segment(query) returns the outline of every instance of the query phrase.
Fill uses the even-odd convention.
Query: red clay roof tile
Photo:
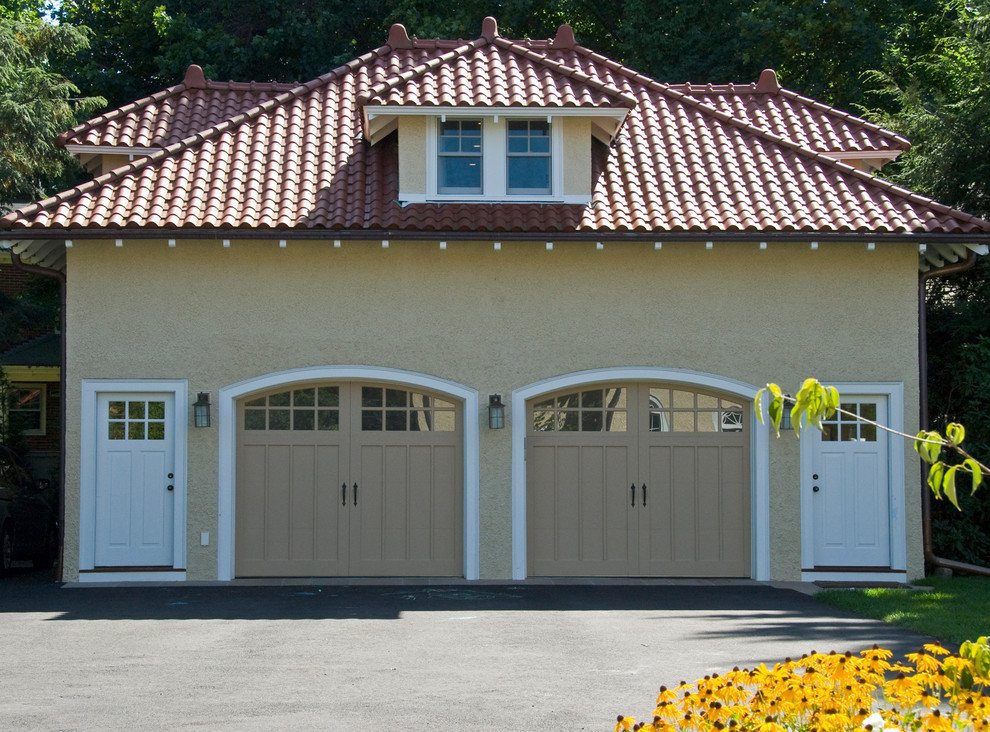
[[[303,85],[219,85],[187,75],[187,82],[73,129],[62,140],[95,145],[167,145],[162,150],[55,197],[24,208],[0,220],[2,228],[23,230],[110,229],[224,229],[507,233],[742,232],[985,233],[990,224],[915,195],[828,158],[826,152],[905,149],[907,141],[858,119],[777,88],[768,82],[728,87],[662,85],[557,35],[559,41],[507,41],[496,36],[468,42],[421,41],[393,32],[395,48],[384,46]],[[630,110],[612,146],[593,141],[593,199],[588,206],[557,203],[418,203],[399,206],[397,136],[370,145],[362,135],[361,104],[507,106],[622,106]]]

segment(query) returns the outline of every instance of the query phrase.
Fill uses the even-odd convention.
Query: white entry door
[[[170,393],[99,393],[97,402],[96,528],[95,567],[127,567],[132,568],[173,566],[174,556],[175,467],[174,462],[175,436],[174,395]]]
[[[890,567],[890,485],[888,455],[888,433],[868,423],[839,413],[823,423],[824,432],[809,428],[805,434],[812,444],[810,475],[803,476],[802,489],[811,492],[814,569],[873,569]],[[865,396],[846,399],[841,405],[843,409],[872,421],[886,424],[887,398],[882,396]]]

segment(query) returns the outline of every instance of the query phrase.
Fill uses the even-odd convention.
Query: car
[[[51,568],[57,556],[58,540],[58,524],[49,495],[50,481],[44,479],[36,481],[18,454],[7,446],[0,444],[0,575],[9,573],[15,560],[30,559],[36,568]]]

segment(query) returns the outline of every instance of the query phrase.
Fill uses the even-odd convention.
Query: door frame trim
[[[463,444],[464,578],[476,581],[480,576],[480,530],[479,391],[445,379],[421,373],[390,368],[361,365],[328,365],[285,370],[251,378],[220,388],[218,399],[218,421],[219,443],[218,484],[217,580],[230,582],[235,577],[234,563],[236,457],[236,401],[252,393],[303,382],[322,381],[359,381],[389,383],[419,387],[450,396],[463,402]]]
[[[98,396],[103,393],[169,393],[173,395],[173,418],[175,490],[173,524],[173,569],[185,569],[186,561],[187,446],[188,428],[188,382],[184,380],[166,380],[144,379],[138,380],[82,379],[81,385],[80,494],[79,571],[95,569],[96,517],[97,431],[99,417],[97,405]]]
[[[514,390],[511,395],[511,445],[512,565],[512,580],[524,580],[527,576],[527,560],[526,431],[526,402],[543,394],[574,386],[606,382],[654,381],[704,388],[735,395],[750,401],[755,399],[758,387],[733,379],[691,370],[650,367],[610,367],[570,373],[538,381]],[[770,580],[769,511],[769,428],[765,419],[763,424],[754,419],[750,430],[751,550],[751,575],[754,580],[766,581]]]
[[[887,462],[889,509],[890,569],[906,571],[905,441],[888,433]],[[830,382],[842,396],[881,396],[887,399],[886,426],[904,432],[904,382]],[[809,491],[812,457],[812,439],[800,440],[801,542],[802,568],[814,567],[814,513]]]

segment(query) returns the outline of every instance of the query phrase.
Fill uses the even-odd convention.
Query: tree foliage
[[[18,18],[0,17],[0,203],[29,200],[45,196],[47,183],[58,179],[72,162],[71,158],[54,144],[57,135],[74,124],[79,116],[89,115],[104,104],[104,99],[79,96],[79,89],[65,78],[51,70],[52,60],[71,56],[88,43],[87,34],[83,29],[49,24],[36,17],[23,16]]]

